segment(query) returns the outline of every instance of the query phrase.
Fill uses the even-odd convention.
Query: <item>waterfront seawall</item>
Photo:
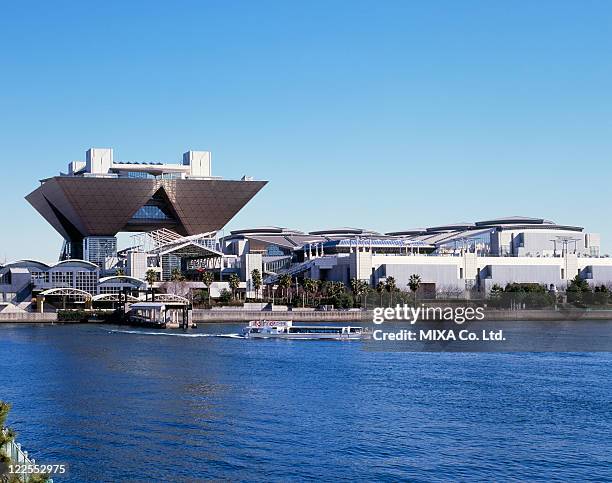
[[[224,322],[247,322],[251,320],[259,320],[263,319],[274,320],[290,320],[298,322],[319,322],[334,321],[338,322],[365,321],[372,320],[372,311],[280,311],[276,310],[272,311],[236,310],[216,310],[194,309],[192,316],[194,322],[204,323],[209,322],[213,323]]]
[[[291,320],[295,322],[357,322],[364,323],[371,322],[373,318],[373,310],[361,311],[277,311],[217,310],[193,309],[193,321],[199,323],[240,322],[265,319],[272,320]],[[494,321],[548,321],[571,320],[612,320],[612,310],[518,310],[492,310],[485,310],[485,320]]]
[[[218,310],[194,309],[192,318],[193,322],[200,323],[247,322],[251,320],[290,320],[297,322],[323,323],[328,322],[352,322],[367,323],[373,320],[373,311],[300,311],[282,310],[268,311],[246,310]],[[612,310],[485,310],[485,320],[494,321],[548,321],[571,320],[612,320]],[[47,323],[78,324],[82,321],[58,322],[57,313],[18,313],[0,314],[0,324],[31,323]]]
[[[29,312],[25,313],[0,313],[0,323],[42,323],[57,322],[58,318],[57,313],[34,313]]]

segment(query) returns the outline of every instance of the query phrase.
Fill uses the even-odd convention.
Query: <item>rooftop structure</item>
[[[117,250],[115,235],[120,232],[143,232],[167,228],[185,237],[220,230],[266,183],[245,177],[241,180],[225,180],[211,175],[211,154],[205,151],[189,151],[183,155],[182,164],[117,162],[112,149],[90,148],[86,154],[86,161],[70,162],[68,173],[42,180],[40,186],[25,198],[67,241],[61,258],[83,258],[100,265],[103,270],[109,269]]]
[[[381,234],[374,231],[361,228],[342,227],[340,228],[335,228],[323,230],[313,231],[310,232],[311,235],[319,235],[325,237],[333,237],[356,236],[377,236]]]

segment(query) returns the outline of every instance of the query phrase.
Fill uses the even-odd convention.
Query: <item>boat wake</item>
[[[152,332],[132,330],[109,330],[108,333],[132,334],[141,335],[162,336],[175,337],[198,338],[207,337],[230,338],[241,338],[245,338],[239,334],[219,334],[199,333],[187,334],[183,333],[161,332]]]

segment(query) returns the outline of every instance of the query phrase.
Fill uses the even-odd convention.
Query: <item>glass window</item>
[[[75,288],[81,290],[85,291],[91,294],[96,294],[96,286],[98,281],[98,277],[96,272],[88,271],[78,271],[76,277],[76,284]]]
[[[133,219],[144,219],[165,220],[172,219],[168,215],[161,210],[158,206],[143,206],[133,215]]]
[[[54,288],[73,288],[73,272],[56,271],[51,273],[51,283]]]

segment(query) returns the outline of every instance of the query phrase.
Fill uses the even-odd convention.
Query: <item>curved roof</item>
[[[283,227],[271,226],[258,227],[236,230],[230,232],[231,235],[237,235],[260,234],[304,234],[303,232],[296,230],[290,229]]]
[[[60,267],[58,266],[68,265],[72,265],[79,266],[77,265],[85,266],[89,268],[95,268],[95,269],[99,268],[97,265],[91,262],[83,260],[75,259],[71,259],[67,260],[64,260],[57,263],[51,267],[49,268]]]
[[[122,283],[122,280],[125,280],[136,285],[142,285],[147,283],[143,281],[134,277],[129,276],[125,275],[117,275],[113,276],[110,276],[99,279],[99,284],[101,284],[109,282],[113,282]]]
[[[52,267],[46,263],[36,260],[25,259],[23,260],[19,260],[12,262],[8,263],[5,265],[3,265],[3,268],[6,267],[18,266],[19,265],[28,267],[34,265],[38,266],[39,268],[43,268],[47,269]]]
[[[380,233],[371,230],[360,228],[342,227],[337,228],[333,228],[324,230],[312,231],[308,233],[311,235],[331,236],[346,235],[380,235]]]
[[[415,229],[410,229],[385,233],[385,235],[390,236],[400,236],[417,235],[426,233],[427,230],[424,228],[413,228]]]
[[[123,294],[113,293],[109,293],[103,294],[96,295],[92,297],[92,301],[96,302],[101,301],[110,301],[117,302],[121,301]],[[137,297],[127,294],[127,300],[131,302],[136,302],[140,300]]]
[[[71,296],[81,296],[87,299],[91,299],[92,295],[88,292],[78,289],[70,287],[57,287],[59,288],[54,288],[42,291],[39,295],[48,296],[52,295]]]
[[[66,265],[71,266],[69,265],[98,269],[96,268],[100,268],[95,264],[88,261],[77,259],[72,259],[60,261],[54,264],[49,264],[36,260],[26,259],[12,262],[3,266],[8,267],[18,266],[26,268],[41,268],[47,270],[54,268],[59,267]]]
[[[379,239],[371,238],[362,242],[360,246],[377,247],[377,248],[384,247],[409,247],[433,246],[425,242],[416,240],[407,240],[394,238],[392,239],[387,238]],[[323,243],[323,247],[358,247],[360,245],[354,238],[350,238],[344,239],[331,240]]]
[[[429,227],[425,230],[429,233],[432,233],[448,231],[459,231],[468,230],[476,226],[472,223],[455,223],[451,224],[431,227]]]
[[[155,294],[155,300],[162,303],[167,304],[178,303],[182,305],[189,305],[189,301],[187,298],[174,294],[165,293]],[[147,302],[150,303],[152,302]]]
[[[476,226],[504,225],[515,224],[548,224],[552,225],[556,224],[552,221],[541,218],[526,217],[518,216],[511,216],[494,219],[474,222]]]

